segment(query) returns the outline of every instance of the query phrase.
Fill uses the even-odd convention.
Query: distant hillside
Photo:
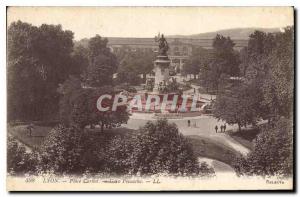
[[[220,34],[227,37],[228,35],[231,39],[236,40],[248,40],[250,34],[251,34],[256,30],[262,31],[264,32],[271,33],[280,32],[280,28],[236,28],[232,29],[220,30],[219,31],[203,33],[190,35],[173,35],[167,36],[165,37],[170,38],[197,39],[213,39],[218,34]],[[134,44],[142,42],[145,44],[149,44],[149,42],[154,42],[153,38],[126,38],[118,37],[120,38],[114,37],[116,38],[108,38],[111,44],[112,43],[118,42],[130,44],[134,43]],[[78,41],[75,41],[75,46],[81,45],[87,48],[89,39],[85,38]]]
[[[220,34],[227,37],[228,36],[232,38],[233,39],[248,39],[249,35],[253,33],[256,30],[262,31],[268,33],[280,32],[280,28],[232,28],[234,29],[219,30],[219,31],[203,33],[190,35],[185,35],[187,36],[181,35],[173,35],[167,36],[165,37],[174,38],[185,38],[204,39],[210,39],[214,38],[217,34]]]

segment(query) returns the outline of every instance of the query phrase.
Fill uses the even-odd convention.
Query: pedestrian
[[[215,127],[216,132],[217,134],[218,128],[217,124]]]
[[[224,133],[226,129],[226,123],[225,122],[223,127],[224,129]]]
[[[221,125],[220,128],[221,130],[221,134],[223,131],[223,125]]]
[[[34,128],[34,127],[33,123],[31,123],[27,126],[27,130],[30,137],[32,136],[32,132]]]
[[[190,127],[190,123],[191,123],[189,119],[188,121],[188,127]]]

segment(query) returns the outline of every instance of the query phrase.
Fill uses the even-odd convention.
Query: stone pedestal
[[[154,62],[155,80],[155,85],[153,91],[155,92],[159,92],[159,87],[160,85],[165,86],[163,85],[168,85],[169,81],[169,70],[170,62],[171,62],[168,56],[157,56],[157,58]]]

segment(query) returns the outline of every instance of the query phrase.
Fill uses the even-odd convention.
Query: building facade
[[[193,47],[202,47],[208,49],[212,49],[213,39],[201,39],[179,38],[167,38],[169,46],[168,56],[171,61],[171,69],[177,70],[182,68],[182,67],[192,53]],[[110,47],[113,52],[117,52],[123,48],[126,48],[126,50],[135,51],[139,50],[144,51],[150,50],[156,52],[158,51],[158,47],[156,42],[155,42],[154,38],[130,38],[112,37],[108,37],[108,47]],[[247,46],[248,40],[234,39],[235,47],[236,50],[240,50],[244,47]]]

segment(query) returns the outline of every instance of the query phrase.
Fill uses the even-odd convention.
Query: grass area
[[[34,126],[34,128],[32,131],[32,136],[29,136],[29,134],[26,128],[27,128],[27,125],[19,125],[17,126],[9,127],[8,130],[8,132],[14,136],[14,137],[27,146],[32,148],[40,146],[40,145],[44,139],[44,138],[48,133],[51,129],[51,127],[41,126]]]
[[[259,132],[260,132],[259,128],[247,128],[249,129],[244,129],[240,131],[227,131],[227,132],[233,139],[237,141],[244,146],[251,150],[253,150],[254,146],[253,141],[256,137]]]
[[[219,161],[223,162],[229,165],[232,165],[233,160],[239,153],[233,149],[218,142],[214,140],[200,136],[192,135],[188,136],[186,136],[192,145],[194,152],[195,153],[197,157],[205,157],[218,160]]]
[[[254,148],[254,143],[253,145],[252,141],[245,140],[244,138],[239,136],[231,135],[231,137],[245,147],[251,150],[255,149]]]
[[[226,146],[223,144],[211,139],[194,135],[189,135],[191,136],[186,136],[192,145],[194,152],[197,157],[205,157],[218,160],[232,166],[232,161],[236,155],[240,154],[230,147]],[[32,148],[39,147],[49,132],[53,128],[51,127],[39,126],[35,126],[32,132],[32,136],[29,136],[26,127],[28,125],[17,125],[19,126],[9,127],[8,129],[9,133],[13,135],[14,137],[27,146]],[[100,138],[108,140],[115,136],[119,136],[134,135],[138,132],[136,130],[124,128],[116,128],[108,130],[101,132],[99,128],[93,129],[85,129],[85,132],[88,133],[91,138],[96,139]]]
[[[31,148],[39,147],[52,128],[53,127],[39,126],[34,126],[34,128],[32,132],[32,136],[29,136],[27,129],[26,130],[27,125],[17,125],[19,126],[8,127],[8,132],[12,135],[18,140],[27,146]],[[93,129],[85,129],[85,132],[90,133],[91,137],[99,135],[102,135],[107,137],[111,137],[119,135],[123,136],[128,135],[132,135],[135,130],[124,128],[116,128],[102,132],[97,128]]]
[[[91,129],[85,129],[85,132],[92,136],[99,136],[99,135],[103,136],[107,138],[110,138],[116,136],[126,137],[127,136],[135,135],[138,132],[135,130],[126,128],[120,127],[122,128],[117,128],[107,129],[102,132],[101,131],[99,128]]]

